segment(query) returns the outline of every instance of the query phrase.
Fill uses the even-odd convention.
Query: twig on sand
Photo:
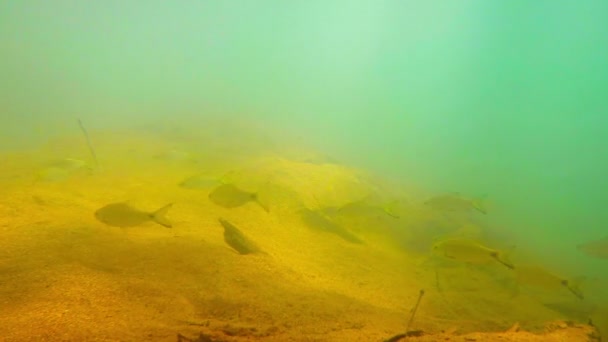
[[[408,337],[413,336],[422,336],[424,331],[418,330],[410,330],[411,326],[420,303],[423,296],[425,292],[424,289],[421,289],[416,303],[412,311],[412,313],[408,322],[405,333],[398,334],[392,337],[384,342],[397,342]]]
[[[100,171],[100,165],[97,158],[95,151],[92,144],[88,133],[81,120],[79,118],[78,122],[81,129],[86,139],[87,144],[95,164],[95,168],[99,171]]]

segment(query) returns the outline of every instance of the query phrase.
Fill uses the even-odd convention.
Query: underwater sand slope
[[[220,341],[379,341],[401,331],[420,288],[427,290],[414,325],[428,336],[456,326],[459,333],[505,330],[520,319],[529,323],[522,328],[534,331],[545,328],[542,322],[566,317],[527,298],[510,299],[496,279],[510,270],[455,267],[441,273],[441,287],[437,286],[436,273],[406,252],[380,243],[350,243],[339,237],[310,229],[300,218],[287,211],[267,212],[253,202],[229,209],[210,202],[206,189],[199,192],[178,187],[185,176],[201,170],[190,163],[163,168],[163,161],[153,157],[170,144],[155,136],[141,136],[132,132],[128,135],[96,140],[104,172],[81,178],[69,178],[62,182],[3,188],[4,195],[0,202],[0,280],[0,320],[0,335],[14,341],[95,340],[132,340],[175,341],[178,334],[194,339],[202,333]],[[333,165],[318,168],[308,163],[287,161],[283,158],[272,166],[286,196],[304,194],[293,201],[316,210],[321,206],[339,206],[364,196],[370,188],[352,177],[346,177],[342,185],[331,188],[308,189],[311,184],[323,184],[323,169],[338,178],[336,170],[349,168]],[[174,228],[169,229],[145,220],[132,227],[120,228],[107,225],[95,219],[94,212],[111,203],[132,199],[135,207],[152,210],[168,203],[175,203],[168,215]],[[267,254],[237,253],[226,243],[220,217],[230,222]],[[215,160],[208,156],[201,160],[217,169],[243,169],[257,157],[241,156]],[[48,151],[44,150],[40,159],[46,159]]]

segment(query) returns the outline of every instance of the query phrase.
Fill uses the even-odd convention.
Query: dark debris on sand
[[[206,334],[200,333],[198,337],[198,338],[193,339],[183,336],[185,335],[179,334],[177,336],[177,342],[223,342],[223,340],[215,339]]]

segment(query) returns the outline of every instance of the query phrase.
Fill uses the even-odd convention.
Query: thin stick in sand
[[[95,168],[99,171],[100,169],[100,165],[97,158],[95,151],[92,144],[88,133],[81,120],[79,119],[78,118],[78,122],[81,129],[86,139],[87,144],[95,164]]]
[[[405,339],[410,336],[420,336],[424,333],[420,330],[410,330],[413,321],[421,300],[425,292],[424,289],[421,289],[416,303],[412,311],[412,313],[408,322],[405,333],[403,333],[393,336],[384,342],[397,342]]]

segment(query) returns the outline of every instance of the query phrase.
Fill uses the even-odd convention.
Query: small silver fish
[[[599,240],[593,241],[578,245],[577,249],[590,256],[604,259],[608,259],[608,237]]]
[[[179,184],[180,187],[190,189],[208,189],[221,184],[219,180],[211,176],[201,175],[194,175],[196,176],[189,177],[185,179],[181,182]]]
[[[64,181],[81,172],[93,170],[85,161],[77,159],[65,158],[66,159],[57,160],[47,164],[47,166],[36,173],[36,180],[46,182],[59,182]]]
[[[241,254],[262,253],[261,249],[252,241],[248,238],[235,226],[226,220],[222,218],[219,219],[220,224],[224,227],[224,239],[227,244]]]
[[[304,223],[311,228],[330,233],[335,234],[339,236],[343,239],[347,241],[352,243],[363,244],[363,241],[358,237],[345,228],[337,224],[320,211],[314,211],[305,208],[300,210],[300,215]]]
[[[242,206],[252,201],[258,203],[265,211],[269,211],[268,205],[260,200],[257,193],[248,192],[240,189],[234,185],[230,184],[222,184],[210,192],[208,198],[214,203],[225,208],[234,208]]]
[[[168,204],[161,208],[153,212],[148,212],[137,209],[124,202],[120,202],[106,205],[95,212],[95,216],[99,221],[111,226],[120,227],[131,227],[138,226],[149,221],[152,221],[168,228],[173,227],[166,217],[168,210],[172,207],[172,203]]]
[[[58,160],[53,162],[48,165],[50,167],[55,167],[67,170],[73,170],[87,168],[87,169],[91,169],[91,167],[86,161],[78,159],[70,158],[66,158],[64,159]]]
[[[476,210],[482,214],[486,214],[487,212],[481,200],[475,199],[466,198],[456,193],[452,193],[434,197],[426,201],[424,204],[437,210],[446,211],[465,211]]]
[[[183,151],[175,149],[173,149],[157,155],[155,155],[155,159],[159,159],[161,160],[170,162],[174,162],[193,161],[193,159],[190,153],[188,152]]]
[[[541,267],[533,265],[519,265],[515,270],[518,282],[547,290],[553,290],[564,287],[573,294],[580,299],[584,299],[584,296],[580,289],[579,284],[580,280],[570,280],[564,279],[548,271]]]
[[[510,269],[514,269],[513,265],[508,258],[507,253],[499,250],[492,249],[474,240],[461,238],[449,238],[436,242],[433,246],[433,252],[446,258],[468,263],[481,264],[492,261],[496,261]]]

